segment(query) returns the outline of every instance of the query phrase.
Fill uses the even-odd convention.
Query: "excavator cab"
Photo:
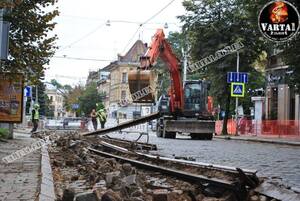
[[[207,98],[209,86],[209,83],[203,80],[192,80],[190,81],[185,81],[183,89],[184,91],[184,105],[183,116],[188,117],[192,117],[203,118],[203,116],[207,116]]]

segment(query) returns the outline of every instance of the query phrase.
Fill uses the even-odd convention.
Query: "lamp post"
[[[236,135],[238,135],[238,97],[236,97],[236,101],[235,105],[236,115],[235,117],[236,121]],[[239,51],[237,51],[237,61],[236,72],[239,72]]]

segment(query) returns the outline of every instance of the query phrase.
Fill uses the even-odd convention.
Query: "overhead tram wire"
[[[145,24],[152,20],[153,19],[157,16],[168,7],[176,0],[172,0],[161,9],[156,13],[144,22],[143,24]]]
[[[62,59],[76,60],[89,61],[104,62],[111,62],[115,60],[104,59],[101,59],[87,58],[74,57],[58,56],[53,56],[53,58]]]
[[[63,47],[57,51],[55,52],[59,52],[64,50],[83,40],[85,39],[94,33],[101,28],[107,24],[105,23],[104,23],[100,25],[91,31],[80,38],[74,41],[68,45],[67,45]]]
[[[60,17],[63,17],[76,18],[91,21],[89,20],[102,21],[107,21],[107,19],[87,17],[80,16],[66,15],[60,15]],[[137,25],[144,24],[140,21],[135,21],[115,19],[116,20],[108,20],[111,22],[116,23],[120,23],[137,24]],[[149,23],[149,22],[146,24],[162,24],[165,22],[153,22]],[[168,22],[168,24],[179,24],[176,22]]]
[[[152,16],[139,25],[139,26],[133,35],[124,48],[122,52],[126,52],[125,51],[129,45],[130,45],[132,41],[135,37],[138,32],[143,25],[146,24],[157,16],[168,7],[176,0],[172,0],[162,8]]]

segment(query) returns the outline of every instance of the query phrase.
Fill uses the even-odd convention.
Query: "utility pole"
[[[238,97],[236,97],[236,102],[235,106],[236,114],[235,118],[236,122],[236,135],[238,135]],[[239,72],[239,51],[237,51],[237,62],[236,71]]]
[[[38,85],[36,85],[36,90],[35,99],[35,103],[38,103]]]
[[[188,63],[187,58],[187,52],[183,49],[185,48],[182,48],[183,62],[183,86],[186,81],[187,66]]]

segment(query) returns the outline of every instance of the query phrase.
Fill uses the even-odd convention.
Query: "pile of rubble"
[[[68,132],[63,133],[43,132],[35,135],[35,137],[43,138],[51,134],[52,143],[49,152],[53,173],[57,200],[64,201],[157,201],[236,201],[235,196],[230,192],[213,188],[204,192],[202,186],[193,184],[164,175],[161,173],[137,169],[128,163],[120,163],[113,158],[106,158],[92,153],[86,148],[91,146],[91,143],[95,144],[100,138],[85,138],[76,132]],[[252,192],[249,197],[248,201],[269,201],[266,197],[257,195]]]

